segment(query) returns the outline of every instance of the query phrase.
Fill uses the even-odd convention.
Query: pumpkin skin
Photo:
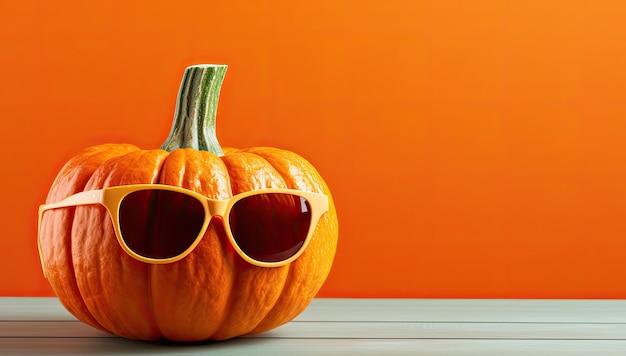
[[[181,261],[165,264],[149,264],[138,261],[126,254],[118,244],[109,215],[104,207],[97,204],[50,210],[45,212],[41,222],[39,240],[42,263],[48,281],[64,307],[80,320],[94,327],[126,338],[148,340],[167,339],[177,341],[221,340],[272,329],[291,320],[305,309],[321,287],[329,273],[336,250],[338,231],[336,210],[328,187],[316,169],[305,159],[293,152],[260,146],[243,150],[225,148],[222,157],[207,151],[190,148],[178,148],[171,151],[160,149],[145,150],[129,144],[106,144],[88,148],[68,161],[58,174],[48,194],[47,203],[56,202],[81,191],[128,184],[155,183],[182,187],[215,199],[224,199],[239,193],[262,188],[289,188],[326,194],[329,198],[329,210],[321,217],[308,247],[298,259],[285,266],[268,268],[249,265],[233,249],[225,233],[222,220],[214,216],[199,245]]]

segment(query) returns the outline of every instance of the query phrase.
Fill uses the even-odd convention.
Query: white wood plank
[[[603,322],[626,323],[626,300],[545,300],[487,299],[365,299],[314,299],[310,306],[294,320],[303,321],[411,321],[468,322],[575,322],[590,323]]]
[[[432,323],[364,322],[301,322],[295,321],[265,333],[250,336],[248,337],[267,338],[367,339],[509,339],[539,339],[626,340],[626,324],[604,323],[460,323],[440,322]],[[28,337],[33,338],[55,338],[114,337],[113,335],[100,331],[78,321],[53,322],[47,321],[33,321],[29,322],[0,322],[0,338]]]
[[[0,354],[21,355],[186,355],[368,355],[410,355],[509,356],[548,355],[553,356],[586,355],[618,355],[622,356],[626,354],[626,341],[553,340],[455,340],[373,339],[266,339],[258,338],[236,339],[224,342],[187,345],[163,344],[154,344],[114,338],[61,338],[39,339],[14,338],[0,340]]]
[[[0,338],[13,338],[17,337],[36,338],[66,338],[71,337],[75,338],[96,337],[115,337],[114,335],[101,331],[79,321],[0,321]]]
[[[0,297],[0,321],[13,320],[76,320],[62,305],[57,298],[31,298]]]
[[[322,298],[313,300],[310,306],[294,320],[303,321],[417,321],[466,322],[577,322],[588,323],[603,322],[626,323],[626,300],[478,300],[456,299],[327,299]],[[0,297],[0,320],[75,320],[75,318],[65,310],[56,298],[14,298]]]
[[[626,324],[606,323],[494,323],[410,322],[301,322],[295,321],[260,335],[258,337],[302,338],[319,338],[328,339],[341,338],[364,339],[498,339],[522,339],[601,340],[626,340]]]

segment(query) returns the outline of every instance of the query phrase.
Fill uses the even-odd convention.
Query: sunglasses
[[[319,219],[328,209],[328,197],[322,194],[289,189],[264,189],[245,192],[224,200],[212,199],[190,190],[173,186],[154,184],[137,184],[111,187],[77,193],[59,202],[41,205],[39,209],[39,227],[45,210],[82,205],[101,204],[106,208],[112,220],[117,239],[122,249],[132,257],[145,263],[160,264],[175,262],[185,257],[198,245],[205,233],[213,216],[221,216],[227,235],[234,249],[244,260],[253,265],[264,267],[278,267],[289,263],[301,255],[309,243]]]

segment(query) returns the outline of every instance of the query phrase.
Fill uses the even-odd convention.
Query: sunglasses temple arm
[[[40,207],[40,210],[47,210],[57,208],[73,206],[86,205],[100,203],[102,202],[102,190],[91,190],[77,193],[57,203],[45,204]]]
[[[38,214],[37,235],[37,245],[40,262],[42,268],[43,274],[46,279],[48,278],[46,269],[43,257],[43,254],[41,246],[40,234],[41,224],[43,214],[44,210],[45,212],[44,205],[40,205]]]
[[[39,255],[44,277],[47,277],[47,273],[43,257],[43,253],[41,247],[40,232],[43,214],[46,210],[64,207],[83,205],[102,203],[102,190],[91,190],[89,191],[79,192],[59,202],[55,203],[40,205],[38,214],[37,237],[37,242]]]

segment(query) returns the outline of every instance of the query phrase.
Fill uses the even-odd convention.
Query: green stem
[[[227,69],[227,65],[196,65],[189,67],[185,70],[179,91],[176,106],[171,132],[161,148],[170,152],[179,148],[190,148],[212,152],[221,157],[223,153],[216,136],[216,115],[221,85]]]

